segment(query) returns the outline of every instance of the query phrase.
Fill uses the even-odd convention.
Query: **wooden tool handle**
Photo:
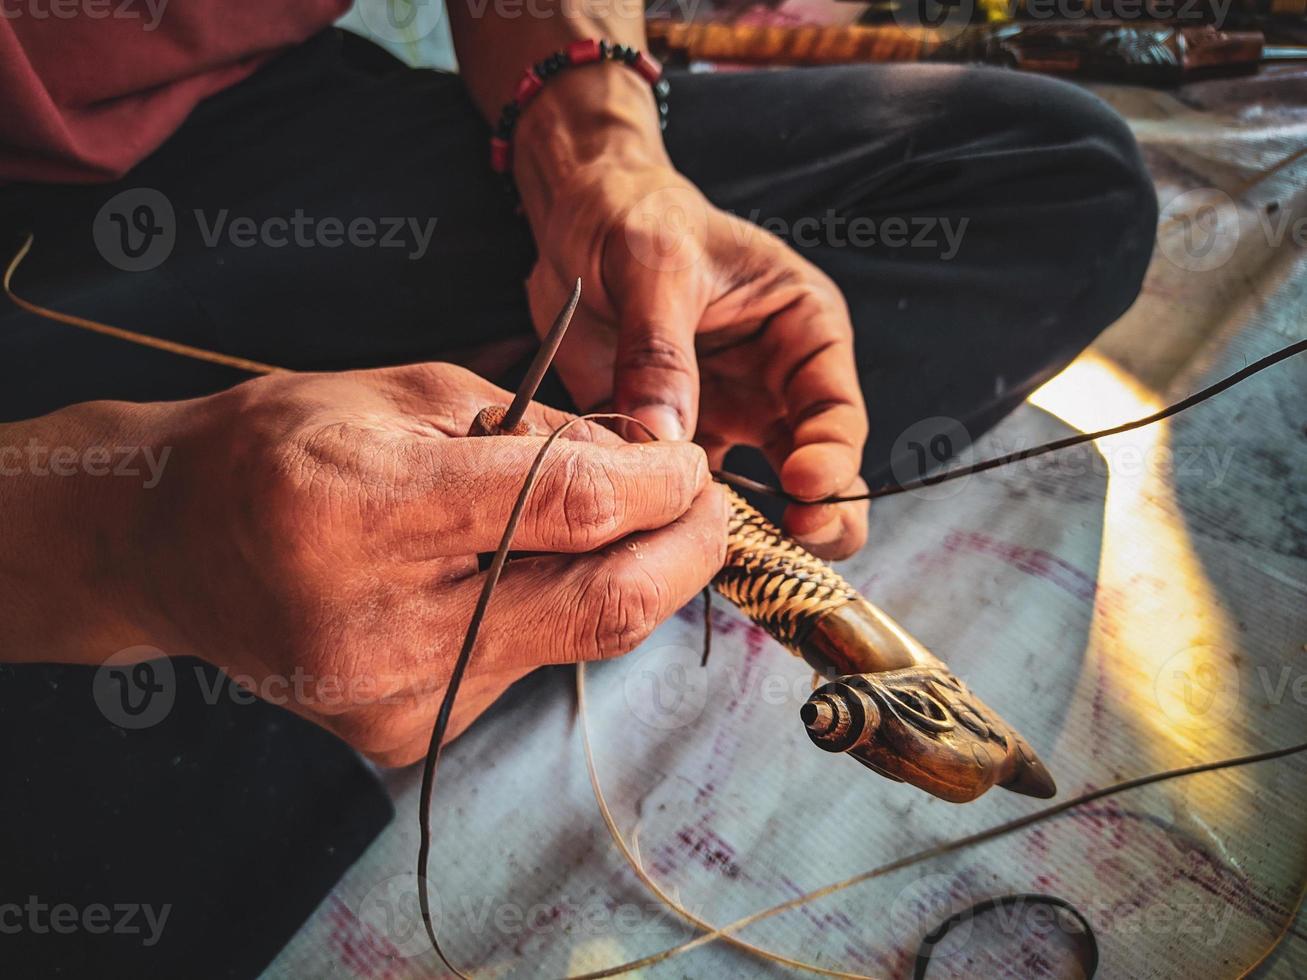
[[[784,535],[734,491],[728,490],[732,506],[725,563],[713,587],[779,642],[832,681],[816,690],[800,712],[813,743],[830,752],[847,752],[872,770],[957,803],[975,799],[994,785],[1046,799],[1057,791],[1051,775],[1016,731],[982,702],[937,658],[880,609],[866,600],[836,571]]]
[[[975,696],[942,663],[881,610],[865,600],[836,571],[783,534],[733,490],[727,489],[732,508],[724,565],[713,581],[716,589],[789,650],[808,661],[819,673],[835,679],[816,690],[800,711],[812,742],[826,751],[846,753],[878,773],[958,803],[974,799],[996,784],[1027,795],[1047,797],[1056,793],[1054,781],[1023,739]],[[468,435],[521,434],[530,431],[525,424],[504,433],[505,408],[493,405],[479,412]]]

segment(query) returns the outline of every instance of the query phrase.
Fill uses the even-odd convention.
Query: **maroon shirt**
[[[349,0],[0,0],[0,182],[27,181],[88,183],[116,179],[154,150],[180,125],[199,101],[247,77],[269,58],[331,24],[349,8]]]

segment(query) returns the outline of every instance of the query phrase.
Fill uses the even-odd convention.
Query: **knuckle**
[[[824,271],[811,263],[805,263],[804,272],[810,289],[816,293],[828,298],[838,297],[842,295],[834,280]]]
[[[415,402],[423,406],[424,416],[451,432],[458,431],[460,414],[470,404],[497,404],[503,401],[507,393],[464,367],[442,362],[421,363],[377,369],[370,373],[378,388],[400,409]]]
[[[547,536],[555,539],[557,546],[571,550],[590,550],[612,539],[620,528],[620,505],[618,483],[607,466],[580,453],[570,453],[550,469],[538,499],[537,526],[543,529]]]
[[[665,504],[664,513],[679,516],[685,513],[692,505],[697,491],[697,471],[691,467],[662,473],[662,497]]]
[[[349,481],[348,475],[354,468],[355,443],[349,423],[341,421],[318,425],[274,449],[265,474],[269,492],[274,494],[273,502],[299,506],[304,500],[331,496]]]
[[[324,537],[311,535],[311,528],[326,526],[347,486],[340,455],[328,450],[328,444],[341,440],[341,434],[332,427],[298,435],[269,446],[262,440],[238,450],[231,460],[232,471],[242,475],[231,483],[234,491],[229,499],[234,535],[260,553],[271,551],[282,560],[299,566],[302,554],[321,546]]]
[[[429,742],[429,732],[423,730],[422,723],[430,727],[426,715],[420,715],[419,724],[408,723],[407,730],[401,730],[397,725],[393,730],[377,736],[368,737],[360,740],[346,739],[354,749],[382,768],[398,768],[410,765],[425,758]]]
[[[358,751],[374,759],[405,753],[416,742],[415,733],[420,733],[428,716],[416,703],[408,703],[381,711],[374,709],[348,712],[328,719],[327,725],[334,733]]]
[[[357,749],[376,766],[383,769],[397,769],[409,766],[423,759],[426,754],[426,747],[419,742],[415,741],[399,749],[380,751],[370,751],[363,749]]]
[[[638,339],[632,342],[624,348],[620,368],[627,370],[655,370],[690,374],[693,367],[691,356],[683,347],[648,330],[642,330]]]
[[[794,296],[796,302],[817,308],[837,311],[841,315],[832,319],[838,324],[841,335],[846,333],[851,336],[852,332],[846,298],[836,283],[826,272],[797,256],[798,261],[779,265],[768,285]]]
[[[846,298],[836,283],[823,272],[815,269],[816,280],[811,288],[816,299],[841,314],[834,321],[838,334],[842,337],[852,338],[853,334],[851,316]]]
[[[348,422],[331,422],[317,427],[275,449],[256,486],[254,505],[272,524],[271,530],[284,536],[289,528],[303,529],[305,541],[317,547],[324,539],[314,529],[337,526],[340,516],[377,501],[385,494],[380,485],[366,477],[373,461],[367,459],[363,444]]]
[[[589,633],[589,651],[595,659],[607,659],[628,652],[647,639],[663,618],[664,591],[657,580],[642,568],[624,575],[606,574],[591,587],[592,624]]]

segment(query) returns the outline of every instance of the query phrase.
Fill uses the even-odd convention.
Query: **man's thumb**
[[[697,420],[699,392],[699,377],[694,340],[698,320],[674,303],[665,302],[655,306],[643,306],[638,310],[626,309],[619,332],[615,362],[614,405],[616,411],[633,416],[645,424],[661,439],[682,440],[693,434]]]

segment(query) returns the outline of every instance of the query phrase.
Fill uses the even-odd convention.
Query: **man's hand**
[[[520,115],[513,137],[513,173],[540,255],[528,285],[533,321],[544,332],[578,275],[585,281],[582,303],[555,362],[577,405],[587,411],[603,406],[638,417],[664,438],[692,434],[707,450],[714,467],[736,443],[762,448],[788,493],[805,500],[865,491],[858,473],[868,426],[853,358],[851,326],[841,294],[829,279],[772,235],[713,207],[671,164],[662,141],[659,117],[646,80],[624,66],[606,63],[573,68],[551,77]],[[526,19],[460,0],[448,5],[462,76],[492,126],[527,66],[579,39],[596,38],[644,49],[644,4],[635,1],[595,6],[543,0],[537,16]],[[822,557],[847,557],[866,537],[866,503],[788,507],[785,529]]]
[[[479,408],[509,402],[511,395],[457,367],[431,364],[333,375],[273,375],[191,403],[120,407],[132,418],[132,436],[172,450],[154,489],[111,487],[108,480],[33,486],[35,510],[63,498],[80,506],[69,536],[87,553],[34,576],[35,557],[0,570],[0,593],[20,592],[8,606],[20,614],[31,604],[33,637],[7,637],[36,658],[68,610],[100,610],[95,643],[148,644],[172,654],[194,653],[280,698],[384,765],[420,759],[481,585],[476,555],[494,550],[542,437],[464,437]],[[710,481],[705,453],[690,442],[627,444],[602,428],[581,423],[551,446],[514,540],[514,550],[549,553],[509,563],[490,606],[450,729],[456,735],[512,682],[539,665],[611,657],[631,649],[706,584],[724,559],[726,498]],[[526,420],[546,434],[568,417],[536,404]],[[98,663],[118,648],[82,649],[76,659]],[[108,417],[115,406],[102,403],[70,412]],[[61,526],[57,515],[41,513],[46,530]],[[64,660],[78,638],[64,636]]]
[[[868,423],[853,360],[852,332],[843,298],[831,281],[776,237],[709,204],[695,187],[662,162],[643,166],[579,168],[564,184],[551,189],[547,205],[529,208],[541,255],[528,284],[534,322],[545,327],[578,273],[588,286],[556,364],[574,399],[587,410],[602,405],[639,418],[663,438],[685,438],[692,433],[716,468],[729,448],[740,443],[761,448],[788,492],[805,499],[866,491],[858,474]],[[866,503],[789,507],[785,516],[786,530],[823,557],[847,557],[866,541]]]

